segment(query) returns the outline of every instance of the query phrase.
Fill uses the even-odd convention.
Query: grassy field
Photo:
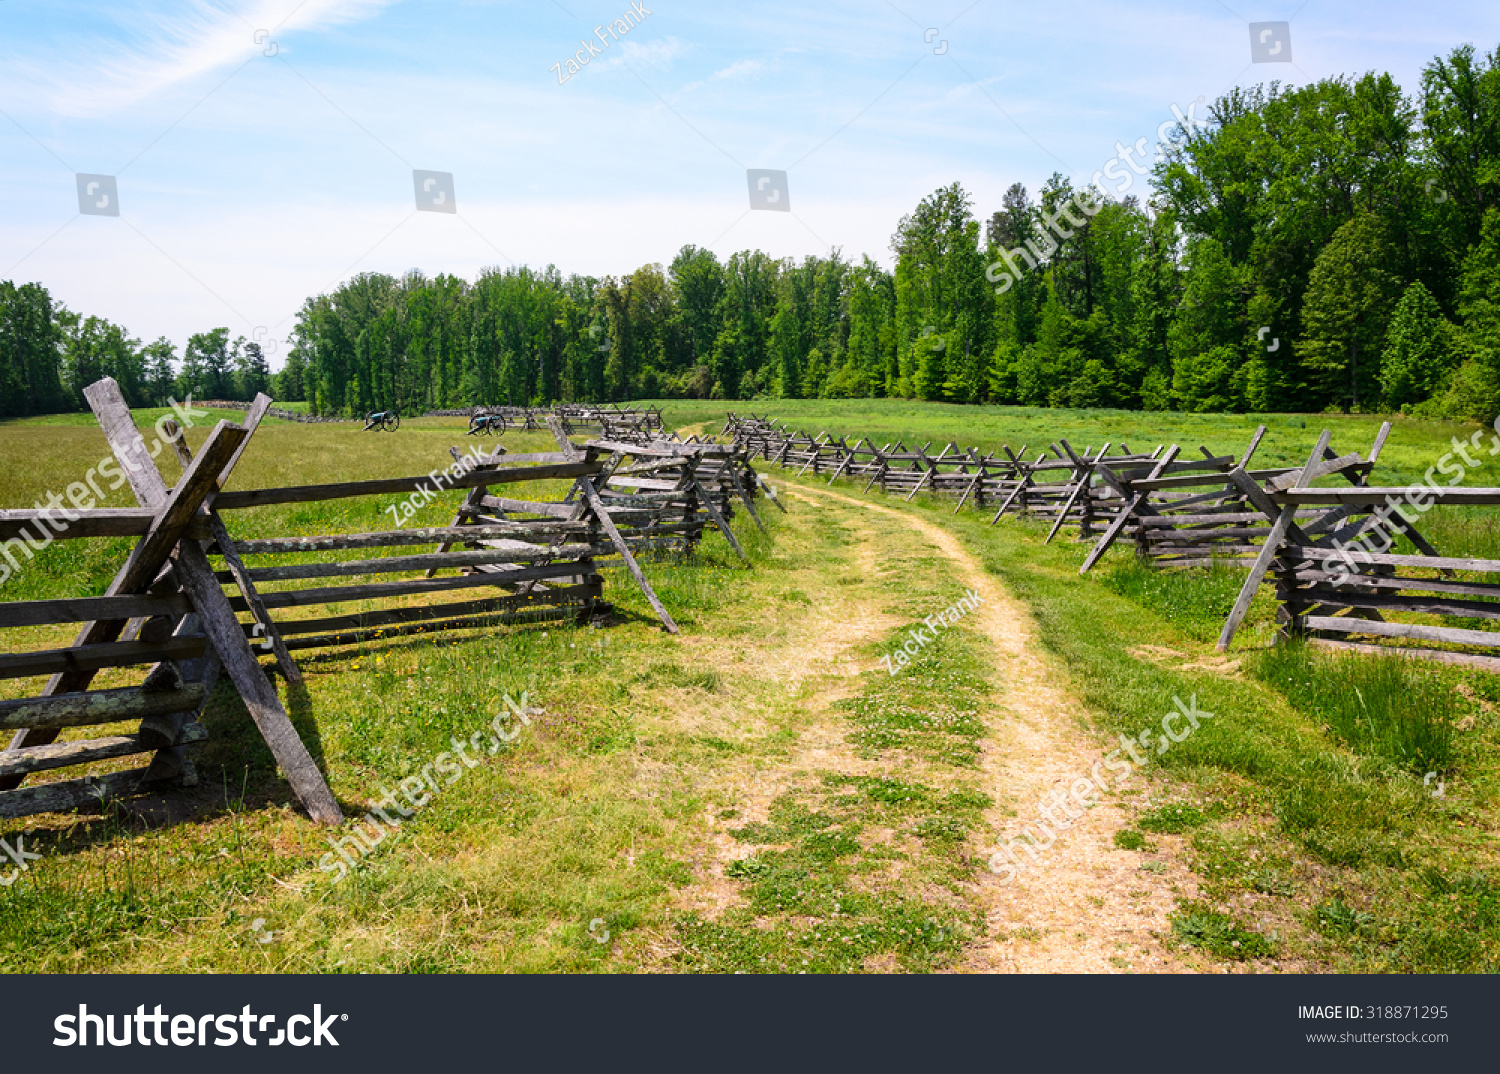
[[[624,572],[605,570],[619,622],[601,629],[543,624],[375,642],[302,660],[307,687],[283,696],[351,819],[523,693],[544,712],[401,826],[342,880],[319,866],[337,837],[300,817],[236,695],[222,685],[205,716],[212,738],[197,749],[198,789],[115,805],[107,813],[0,822],[0,834],[43,856],[0,895],[0,969],[7,972],[926,971],[963,967],[982,945],[1049,942],[986,916],[995,878],[985,866],[1013,797],[990,768],[1010,666],[966,619],[894,678],[880,663],[913,624],[964,592],[959,572],[910,526],[838,500],[812,511],[804,494],[785,515],[767,510],[769,535],[736,520],[754,567],[742,569],[717,534],[692,558],[662,558],[645,568],[684,634],[665,636]],[[1482,673],[1274,649],[1262,597],[1229,664],[1210,648],[1239,584],[1235,570],[1156,573],[1121,551],[1079,579],[1083,548],[1024,521],[989,521],[921,497],[904,512],[950,532],[1029,608],[1051,675],[1077,702],[1079,732],[1102,749],[1193,693],[1217,718],[1146,769],[1144,786],[1114,803],[1132,819],[1113,844],[1141,888],[1166,885],[1176,904],[1158,940],[1184,968],[1426,972],[1493,971],[1500,956],[1500,883],[1494,847],[1500,681]],[[1257,419],[809,401],[761,408],[807,430],[978,445],[1174,441],[1239,452]],[[231,488],[427,473],[464,439],[462,419],[416,419],[392,436],[267,420],[236,472]],[[0,423],[0,506],[18,507],[81,478],[108,450],[91,418]],[[0,591],[10,600],[101,593],[129,549],[129,541],[56,542]],[[231,532],[273,536],[386,528],[383,504],[364,500],[258,509],[229,516]],[[1377,418],[1272,417],[1263,462],[1301,463],[1325,421],[1340,451],[1367,450]],[[1422,472],[1466,429],[1401,421],[1383,457],[1393,484]],[[1427,529],[1441,549],[1489,547],[1495,527],[1481,516],[1432,513]],[[672,425],[717,428],[723,406],[666,403]],[[9,631],[10,651],[68,642],[67,629]],[[409,524],[446,524],[459,497],[446,493]],[[546,438],[506,435],[510,450],[547,450]],[[4,697],[34,695],[36,680],[3,683]],[[1142,969],[1139,954],[1121,950],[1116,968]],[[892,506],[841,482],[851,500]],[[1422,780],[1439,772],[1442,798]],[[1493,470],[1469,483],[1500,484]]]

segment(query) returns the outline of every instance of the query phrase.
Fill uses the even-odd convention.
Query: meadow
[[[1031,952],[1088,947],[1093,902],[1165,908],[1137,941],[1106,944],[1078,965],[1112,971],[1489,972],[1500,957],[1500,876],[1495,859],[1499,679],[1478,671],[1273,646],[1269,598],[1258,599],[1229,661],[1211,647],[1240,583],[1237,569],[1157,572],[1120,548],[1080,579],[1084,547],[1023,519],[999,522],[925,496],[902,508],[845,481],[834,488],[771,470],[789,512],[763,511],[769,533],[736,518],[749,569],[713,534],[693,556],[661,556],[644,567],[684,634],[666,636],[622,569],[605,567],[611,625],[535,624],[372,642],[301,658],[307,686],[282,695],[350,817],[523,694],[543,712],[337,881],[318,864],[338,836],[301,817],[236,695],[222,684],[205,716],[211,739],[197,748],[198,788],[113,804],[104,812],[0,822],[0,835],[43,855],[0,894],[0,970],[131,972],[918,972],[991,968],[986,951],[1026,964]],[[953,603],[974,581],[930,536],[938,529],[954,538],[994,584],[1021,602],[1048,683],[1069,698],[1067,732],[1099,753],[1191,695],[1217,716],[1109,801],[1108,890],[1073,891],[1035,922],[987,866],[999,832],[1029,807],[1003,766],[1025,678],[975,616],[944,632],[899,676],[880,662],[932,610]],[[812,432],[977,447],[1178,443],[1238,454],[1258,423],[1270,426],[1260,464],[1299,465],[1325,425],[1338,451],[1367,451],[1380,419],[1363,415],[1189,415],[812,400],[738,405]],[[427,473],[464,441],[462,419],[411,419],[394,436],[266,420],[229,487],[239,488]],[[108,451],[91,418],[83,415],[0,423],[0,506],[21,507],[78,479]],[[102,593],[130,541],[55,542],[0,592],[12,600]],[[380,529],[390,523],[379,502],[361,500],[255,509],[228,516],[231,532],[268,536]],[[1376,472],[1381,485],[1413,480],[1473,427],[1399,419]],[[1496,554],[1493,518],[1435,509],[1424,529],[1446,554]],[[723,404],[665,401],[669,426],[716,432]],[[69,630],[12,629],[7,650],[67,643]],[[460,494],[444,493],[410,525],[446,525]],[[506,434],[510,451],[549,450],[549,438]],[[36,680],[3,683],[6,698],[36,693]],[[1500,486],[1493,464],[1468,482]],[[136,412],[143,430],[162,412]]]

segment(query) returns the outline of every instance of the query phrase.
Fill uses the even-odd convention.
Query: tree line
[[[351,415],[391,407],[407,414],[463,406],[686,397],[728,399],[885,396],[958,402],[1198,411],[1392,410],[1488,420],[1500,410],[1500,50],[1482,56],[1466,45],[1429,62],[1413,95],[1378,73],[1232,90],[1198,116],[1191,108],[1114,158],[1081,190],[1056,174],[1034,193],[1015,183],[987,216],[958,183],[933,192],[898,223],[891,241],[895,271],[833,251],[797,261],[746,250],[720,260],[712,251],[686,245],[671,262],[604,279],[525,267],[485,270],[473,283],[453,276],[364,274],[305,302],[291,334],[289,360],[272,388],[280,399],[307,399],[316,413]],[[109,323],[53,309],[40,286],[0,284],[0,413],[32,413],[74,405],[90,376],[108,371],[138,398],[155,400],[170,384],[181,394],[247,396],[268,377],[261,349],[220,329],[192,337],[179,363],[166,340],[143,347]]]
[[[231,341],[228,327],[191,335],[179,361],[175,344],[163,337],[148,345],[130,337],[125,328],[98,317],[79,315],[54,302],[42,284],[0,281],[0,418],[87,410],[82,389],[106,376],[116,379],[130,407],[166,406],[168,399],[248,399],[263,391],[285,400],[303,400],[303,358],[294,356],[279,373],[272,374],[261,344],[241,337]]]

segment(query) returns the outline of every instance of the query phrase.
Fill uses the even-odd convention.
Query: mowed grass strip
[[[924,972],[951,966],[969,943],[983,937],[986,922],[974,896],[973,878],[985,864],[970,849],[992,800],[982,791],[975,761],[987,728],[980,715],[993,694],[988,644],[961,620],[919,646],[913,637],[924,621],[963,596],[947,558],[936,555],[910,527],[839,504],[824,509],[874,550],[874,572],[838,580],[904,625],[867,641],[858,654],[869,667],[827,710],[821,740],[841,738],[846,748],[794,755],[757,775],[786,788],[772,798],[764,820],[743,821],[742,804],[731,797],[717,818],[741,850],[723,868],[732,891],[729,907],[715,913],[687,912],[674,921],[678,968],[693,972],[828,973],[879,971]],[[918,654],[894,676],[879,659],[908,643]],[[819,694],[815,685],[802,695],[815,717]]]

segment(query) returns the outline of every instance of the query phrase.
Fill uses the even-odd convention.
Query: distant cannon
[[[467,435],[503,435],[507,427],[506,418],[501,415],[477,414],[471,417]]]
[[[373,412],[367,415],[367,423],[362,431],[368,431],[372,430],[394,432],[399,428],[400,422],[399,414],[393,411]]]

